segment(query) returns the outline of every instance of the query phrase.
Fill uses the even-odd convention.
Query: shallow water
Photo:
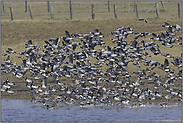
[[[146,107],[140,108],[141,107],[136,108],[117,106],[105,106],[85,107],[85,108],[77,106],[70,106],[62,105],[58,107],[55,109],[49,109],[43,108],[41,104],[36,104],[32,103],[28,100],[8,100],[5,99],[1,100],[1,122],[138,122],[136,121],[143,122],[181,122],[182,120],[182,112],[181,103],[173,103],[168,106],[170,107],[165,108],[161,108],[158,102],[156,105],[155,103],[151,104],[146,104]]]

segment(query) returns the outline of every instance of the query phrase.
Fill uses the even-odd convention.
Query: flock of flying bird
[[[9,73],[18,78],[23,79],[26,86],[33,95],[30,100],[35,103],[39,102],[48,108],[53,108],[59,104],[59,102],[63,102],[66,104],[74,104],[82,106],[101,105],[99,104],[110,105],[122,105],[124,106],[129,105],[130,101],[134,99],[135,103],[130,106],[135,107],[145,106],[145,101],[151,101],[159,99],[165,99],[169,100],[174,97],[181,101],[182,101],[182,89],[175,89],[175,83],[178,79],[182,79],[182,52],[180,57],[169,54],[162,54],[157,43],[155,42],[161,42],[165,47],[172,48],[176,41],[179,41],[178,45],[182,45],[182,37],[176,38],[174,33],[182,29],[179,25],[172,26],[165,22],[165,25],[161,26],[169,29],[167,32],[160,35],[153,33],[143,32],[145,33],[134,33],[132,28],[128,28],[122,27],[110,33],[115,38],[111,39],[112,43],[116,43],[115,47],[106,46],[102,38],[104,37],[100,31],[100,29],[96,29],[88,34],[72,34],[70,35],[68,31],[65,31],[66,36],[58,39],[51,38],[45,42],[42,49],[38,46],[33,44],[30,39],[26,45],[25,52],[18,53],[9,47],[4,56],[8,58],[1,65],[1,72],[5,73]],[[7,77],[6,79],[1,85],[1,92],[8,93],[15,93],[10,88],[17,83],[9,81]],[[159,56],[166,57],[163,64],[155,60],[146,60],[152,56],[147,51]],[[18,54],[18,57],[22,60],[22,64],[13,63],[9,56],[12,54]],[[166,73],[166,80],[162,82],[162,76],[155,72],[155,68],[161,70]],[[129,63],[135,67],[140,68],[135,72],[129,72],[128,67]],[[129,43],[125,39],[130,35],[135,35],[135,40]],[[152,37],[147,41],[141,40],[140,42],[136,40],[148,35]],[[154,86],[150,87],[140,88],[142,86],[148,82]],[[177,73],[170,68],[170,63],[177,68]],[[132,75],[137,75],[136,82],[131,80]],[[95,47],[99,45],[102,48],[97,51]],[[143,64],[147,69],[140,70]],[[161,106],[166,106],[168,103],[160,103]],[[29,71],[31,76],[29,77],[25,75]],[[95,59],[96,63],[92,63],[91,59]],[[173,62],[169,62],[168,59],[172,59]],[[80,43],[74,39],[82,41]],[[160,90],[165,92],[161,94]]]

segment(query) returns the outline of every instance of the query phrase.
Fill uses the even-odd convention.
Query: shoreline
[[[173,98],[168,101],[165,99],[156,99],[155,101],[151,101],[146,99],[143,101],[141,102],[148,103],[146,102],[156,103],[160,103],[164,102],[171,103],[182,103],[182,101],[177,100],[180,98]],[[30,96],[29,94],[29,97],[25,97],[19,98],[15,97],[11,98],[13,97],[2,96],[1,94],[1,100],[29,100],[30,101],[32,97],[37,97],[35,96]],[[132,98],[131,100],[130,98],[130,103],[135,102],[140,102],[136,99]],[[113,102],[117,103],[117,101],[115,101]],[[63,96],[64,98],[64,95]]]

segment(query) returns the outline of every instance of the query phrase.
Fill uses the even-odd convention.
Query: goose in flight
[[[176,25],[172,27],[176,28],[176,31],[178,31],[183,28],[177,24]]]
[[[147,23],[147,20],[143,18],[141,18],[140,16],[139,21],[143,21]]]
[[[14,49],[8,48],[9,49],[3,52],[6,52],[10,54],[13,54],[17,52],[13,50]]]
[[[65,31],[65,36],[66,34],[65,40],[74,40],[73,37],[72,39],[68,31],[66,29]]]
[[[177,30],[175,28],[173,31],[172,27],[169,27],[168,30],[167,34],[174,36],[177,34],[173,33]]]
[[[165,25],[162,25],[162,27],[167,27],[165,28],[173,27],[168,24],[170,23],[165,22]]]

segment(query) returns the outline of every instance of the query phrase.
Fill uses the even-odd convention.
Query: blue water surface
[[[182,112],[181,103],[173,103],[168,106],[170,107],[164,108],[160,107],[159,103],[150,104],[146,104],[146,106],[145,107],[131,108],[130,106],[126,107],[118,106],[99,106],[87,107],[73,106],[61,105],[54,109],[49,109],[45,108],[40,104],[35,104],[31,102],[28,100],[10,100],[4,99],[2,100],[1,101],[1,122],[181,122],[182,120]]]

